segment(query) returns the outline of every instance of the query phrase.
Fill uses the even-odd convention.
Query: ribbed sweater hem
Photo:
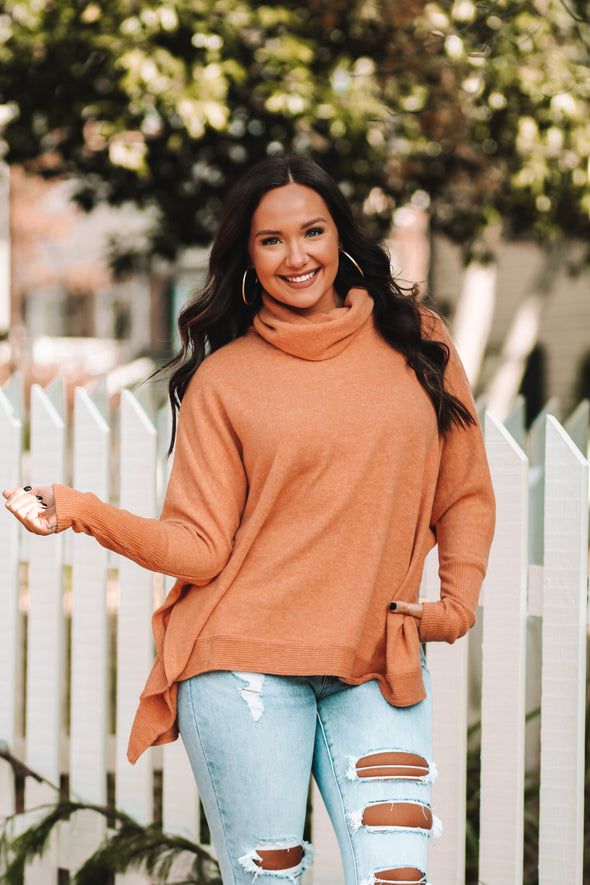
[[[352,648],[333,646],[327,648],[315,645],[300,645],[288,647],[284,643],[258,642],[231,635],[218,636],[207,639],[200,639],[193,651],[180,678],[187,678],[186,673],[206,672],[215,669],[222,669],[272,673],[279,675],[337,675],[342,678],[347,677],[359,678],[365,674],[374,674],[383,668],[383,664],[358,654]]]
[[[203,673],[219,670],[262,672],[288,676],[334,675],[351,685],[358,685],[376,678],[384,698],[392,705],[404,707],[413,705],[426,697],[422,676],[422,668],[419,654],[407,661],[407,666],[393,673],[384,671],[385,661],[364,657],[351,648],[343,647],[324,648],[310,645],[287,648],[282,644],[257,643],[250,640],[244,641],[234,636],[216,637],[199,641],[177,681],[181,681]],[[157,679],[152,684],[149,679],[141,700],[128,750],[128,760],[133,763],[149,745],[159,745],[174,741],[179,735],[171,705],[170,688]],[[151,707],[151,715],[146,718],[143,714]]]

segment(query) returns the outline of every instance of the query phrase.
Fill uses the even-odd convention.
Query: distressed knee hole
[[[365,808],[362,814],[362,825],[370,827],[406,827],[414,829],[432,829],[433,816],[429,807],[421,803],[405,802],[399,802],[391,803],[385,802],[371,805]]]
[[[313,848],[309,843],[296,839],[284,839],[282,840],[264,840],[260,842],[256,849],[239,858],[239,862],[246,871],[254,874],[254,880],[263,870],[268,874],[295,881],[311,862],[313,855]]]
[[[303,858],[303,849],[301,845],[290,848],[276,849],[257,849],[257,854],[259,859],[254,862],[263,869],[268,870],[283,870],[298,866],[301,862]]]
[[[380,802],[369,805],[363,809],[349,813],[347,817],[353,835],[363,826],[377,833],[394,829],[406,829],[414,831],[435,840],[439,838],[443,829],[442,822],[432,812],[429,806],[422,802],[412,801],[395,800],[387,802]]]
[[[410,885],[410,883],[426,883],[426,879],[423,872],[413,867],[405,867],[379,871],[374,874],[374,881],[375,885],[392,882],[401,885]]]
[[[355,764],[355,775],[360,778],[387,780],[400,780],[423,781],[433,779],[434,774],[427,760],[423,757],[413,753],[401,751],[384,751],[370,754],[360,758]]]

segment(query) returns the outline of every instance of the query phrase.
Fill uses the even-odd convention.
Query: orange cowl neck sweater
[[[177,581],[153,619],[157,656],[140,701],[129,744],[129,759],[134,762],[146,747],[176,738],[176,682],[206,671],[221,669],[287,674],[335,675],[352,685],[376,678],[387,701],[398,706],[412,705],[424,697],[419,641],[454,641],[472,626],[493,532],[494,500],[480,427],[455,428],[441,438],[431,402],[404,359],[375,331],[372,300],[364,289],[350,291],[344,306],[327,314],[305,318],[267,298],[248,333],[209,356],[193,376],[182,403],[173,465],[160,520],[141,518],[69,487],[55,486],[59,530],[69,527],[94,536],[101,544]],[[425,604],[422,621],[388,611],[392,599],[416,600],[426,554],[438,541],[442,598]],[[446,375],[447,387],[473,408],[469,385],[442,322],[430,312],[423,311],[425,334],[448,343],[451,353]]]

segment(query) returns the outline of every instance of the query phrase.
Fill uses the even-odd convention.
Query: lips
[[[287,276],[283,275],[280,277],[290,284],[296,284],[305,283],[311,281],[319,272],[320,268],[316,268],[316,269],[305,274],[301,274],[296,276]]]

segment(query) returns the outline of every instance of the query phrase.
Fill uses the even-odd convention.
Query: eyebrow
[[[308,228],[319,222],[327,223],[327,219],[321,216],[308,221],[301,225],[301,231]],[[275,235],[281,234],[283,232],[279,230],[261,230],[256,233],[255,237]]]

